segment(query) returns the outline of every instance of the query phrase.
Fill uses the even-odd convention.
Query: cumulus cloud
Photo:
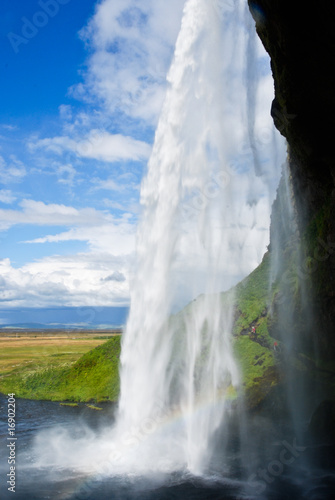
[[[136,0],[105,0],[98,5],[95,15],[81,33],[83,39],[92,52],[88,62],[88,69],[84,82],[72,88],[72,93],[79,98],[90,100],[92,95],[99,98],[110,112],[119,111],[133,117],[142,119],[152,124],[156,124],[165,93],[166,75],[171,59],[175,42],[179,31],[184,1],[178,0],[143,0],[140,5]]]
[[[89,158],[107,162],[128,161],[126,160],[140,161],[149,157],[152,148],[146,143],[128,136],[124,136],[120,134],[111,134],[105,131],[99,130],[92,130],[84,140],[75,139],[65,136],[60,136],[41,139],[34,142],[30,142],[28,146],[31,151],[42,149],[60,155],[67,151],[71,151],[81,158]]]
[[[114,306],[129,305],[129,287],[128,276],[129,258],[115,256],[108,253],[83,253],[72,256],[58,256],[48,257],[25,265],[20,268],[14,268],[9,259],[0,260],[0,307],[16,307],[85,306]],[[108,272],[113,268],[121,269],[121,271],[115,271],[115,276],[121,278],[112,280],[105,279]]]
[[[118,271],[114,271],[112,274],[104,278],[102,278],[102,281],[111,281],[122,282],[126,281],[124,274]]]
[[[59,114],[61,119],[66,121],[69,120],[69,121],[73,119],[73,115],[72,108],[70,105],[65,105],[63,104],[59,106]]]
[[[24,165],[21,161],[17,159],[15,155],[10,155],[8,162],[0,155],[0,182],[3,184],[8,184],[12,183],[21,182],[27,173],[26,169]]]
[[[24,199],[19,203],[21,210],[7,209],[0,209],[0,229],[6,229],[17,224],[27,224],[57,226],[69,226],[73,225],[88,226],[95,226],[112,219],[110,215],[100,212],[93,208],[87,208],[79,209],[61,204],[49,204],[39,201]]]
[[[77,144],[77,151],[80,156],[86,158],[90,158],[110,162],[114,162],[122,160],[131,160],[138,161],[149,158],[151,147],[145,142],[136,140],[130,137],[119,134],[114,134],[93,130],[90,133],[88,138],[84,141]]]
[[[56,172],[58,178],[58,182],[65,185],[72,186],[73,186],[75,178],[77,174],[77,172],[75,168],[70,164],[65,164],[67,165],[61,165],[57,167]]]
[[[87,242],[91,250],[96,252],[109,251],[116,255],[124,255],[133,251],[135,243],[135,229],[134,225],[127,222],[119,221],[112,222],[112,220],[108,223],[101,223],[98,225],[71,228],[70,230],[59,233],[55,235],[51,235],[24,242],[32,244],[57,243],[72,241],[80,241]]]
[[[135,175],[123,176],[125,175],[114,175],[113,177],[109,176],[109,177],[105,179],[97,178],[92,178],[91,181],[92,186],[90,191],[97,191],[101,190],[122,193],[125,195],[128,191],[139,192],[140,190],[140,185]]]
[[[92,181],[93,185],[94,185],[92,189],[97,190],[102,190],[115,191],[119,192],[124,191],[125,187],[125,186],[120,184],[115,180],[112,178],[110,178],[105,180],[99,179],[93,179]]]
[[[6,130],[12,132],[10,131],[15,131],[19,128],[15,125],[9,124],[1,124],[1,127]]]
[[[2,189],[1,191],[0,189],[0,202],[4,203],[5,204],[11,204],[16,200],[16,196],[14,196],[12,192],[9,190]]]
[[[24,200],[20,204],[21,210],[5,209],[0,209],[0,230],[5,230],[17,224],[47,226],[58,226],[69,228],[59,233],[41,237],[23,242],[32,244],[57,243],[72,241],[80,241],[87,242],[91,251],[102,252],[109,252],[115,255],[125,255],[133,252],[135,243],[135,225],[130,214],[125,213],[119,218],[93,208],[87,208],[79,209],[69,206],[54,204],[46,204],[40,201]]]

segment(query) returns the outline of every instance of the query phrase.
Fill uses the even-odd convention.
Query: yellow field
[[[13,333],[13,332],[0,334],[0,376],[13,371],[27,370],[38,367],[43,368],[68,365],[73,363],[83,354],[106,341],[106,339],[116,334],[112,332],[83,332],[73,331],[71,332],[59,331],[53,333],[39,332],[20,332]],[[98,339],[99,335],[103,338]]]

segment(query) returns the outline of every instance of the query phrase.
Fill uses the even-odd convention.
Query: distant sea
[[[121,327],[126,323],[129,311],[129,307],[106,307],[85,306],[81,307],[68,307],[46,308],[24,308],[0,309],[0,329],[13,328],[34,329],[103,329]]]

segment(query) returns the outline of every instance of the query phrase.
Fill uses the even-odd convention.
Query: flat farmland
[[[82,355],[96,347],[115,335],[120,335],[120,331],[64,331],[60,330],[54,331],[11,331],[0,332],[0,376],[15,372],[29,372],[41,369],[58,368],[68,366],[72,364],[79,359]]]

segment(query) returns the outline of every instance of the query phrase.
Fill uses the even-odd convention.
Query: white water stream
[[[239,372],[232,353],[232,300],[224,303],[219,293],[255,267],[264,252],[268,237],[270,206],[278,180],[279,166],[274,159],[274,133],[269,115],[270,103],[266,94],[268,87],[262,71],[264,56],[257,45],[255,32],[245,1],[225,2],[221,0],[188,0],[185,6],[181,29],[176,45],[174,59],[168,75],[169,88],[156,133],[153,150],[141,191],[143,212],[138,234],[136,267],[131,292],[131,310],[122,345],[121,368],[121,394],[115,435],[125,436],[129,430],[155,426],[146,455],[142,449],[141,461],[149,468],[162,469],[185,467],[193,473],[201,473],[207,468],[211,455],[211,439],[224,418],[227,392],[239,384]],[[183,290],[194,296],[200,290],[206,294],[188,306],[185,316],[169,320],[177,297],[183,296]],[[164,431],[157,425],[157,407],[163,423]],[[178,420],[178,426],[167,427],[167,423]],[[262,106],[267,106],[265,119]]]

